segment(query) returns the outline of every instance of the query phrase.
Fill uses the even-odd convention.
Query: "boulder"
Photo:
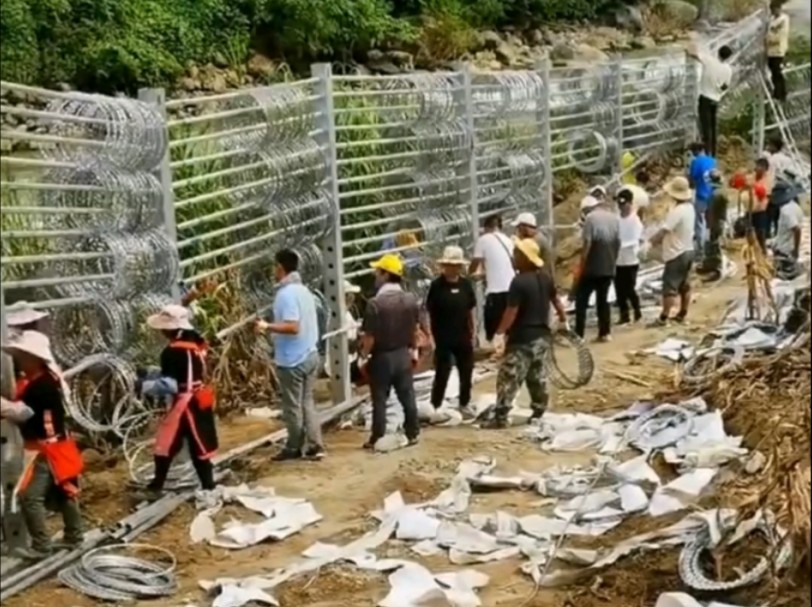
[[[410,53],[404,51],[392,50],[384,52],[384,60],[392,63],[397,66],[410,71],[414,69],[414,56]]]
[[[691,26],[697,19],[699,15],[699,11],[696,6],[684,0],[662,0],[654,5],[653,9],[664,19],[671,23],[676,28],[686,28]]]
[[[264,55],[256,52],[248,61],[246,67],[247,73],[258,79],[272,77],[276,71],[276,64],[271,59]]]
[[[179,86],[184,90],[191,92],[199,90],[201,87],[200,81],[194,78],[190,77],[182,77],[179,82]]]
[[[566,61],[572,61],[575,57],[575,51],[571,44],[563,42],[559,42],[553,46],[550,52],[550,59],[555,62]]]
[[[216,67],[221,68],[225,68],[229,67],[229,63],[226,57],[220,52],[216,52],[212,57],[212,62]]]
[[[613,17],[614,24],[619,28],[628,30],[637,33],[644,31],[645,27],[644,19],[640,10],[637,6],[630,6],[624,5],[615,10]]]
[[[477,45],[478,49],[494,51],[503,43],[503,41],[499,34],[492,31],[486,30],[479,33],[477,39]]]

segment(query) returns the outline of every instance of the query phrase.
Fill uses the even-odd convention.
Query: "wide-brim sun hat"
[[[445,246],[442,256],[436,261],[440,265],[464,266],[468,263],[464,256],[464,252],[462,248],[454,245]]]
[[[403,260],[396,254],[387,253],[377,260],[371,263],[370,262],[370,267],[376,270],[380,270],[396,276],[403,276],[404,270]]]
[[[694,195],[689,183],[685,177],[676,177],[664,185],[663,189],[665,193],[675,200],[682,202],[692,200]]]
[[[9,327],[17,327],[33,323],[49,317],[49,313],[44,311],[35,309],[31,304],[25,301],[18,301],[6,308],[6,322]]]
[[[532,264],[539,268],[543,267],[544,263],[541,257],[540,248],[535,239],[531,238],[526,238],[522,239],[514,239],[514,247],[520,251]]]
[[[50,346],[50,339],[44,334],[37,331],[28,330],[16,334],[2,345],[2,349],[7,352],[12,353],[15,351],[29,354],[41,360],[48,365],[55,365],[55,359]]]
[[[170,304],[161,309],[159,312],[151,315],[146,319],[147,326],[155,330],[171,331],[184,330],[193,330],[193,326],[190,319],[190,311],[186,308],[180,305],[174,304]]]

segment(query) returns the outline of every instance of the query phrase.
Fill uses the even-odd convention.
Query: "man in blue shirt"
[[[318,350],[319,329],[315,298],[311,291],[303,284],[298,271],[299,257],[293,250],[285,249],[277,252],[275,256],[275,278],[277,282],[277,290],[274,301],[272,322],[257,320],[256,325],[258,332],[271,332],[283,417],[287,430],[287,441],[284,449],[273,458],[276,462],[303,458],[322,459],[325,454],[318,417],[312,392],[321,365]]]
[[[711,174],[717,167],[716,159],[707,153],[705,144],[700,141],[689,146],[691,159],[688,171],[688,179],[691,187],[695,192],[695,209],[696,213],[695,236],[695,251],[698,259],[704,254],[704,245],[706,238],[707,212],[714,193],[714,188],[712,183]]]

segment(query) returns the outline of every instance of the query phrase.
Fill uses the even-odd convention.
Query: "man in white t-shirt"
[[[775,256],[776,272],[780,278],[789,279],[795,278],[799,272],[798,264],[802,234],[802,227],[805,220],[803,210],[796,200],[794,199],[781,206],[777,232],[773,247]]]
[[[701,63],[701,76],[699,84],[698,112],[700,135],[708,153],[711,157],[716,157],[718,104],[730,86],[733,74],[732,67],[727,63],[733,54],[731,48],[725,45],[719,48],[715,56],[710,53],[701,51],[694,46],[688,47],[686,53]]]
[[[640,300],[636,290],[637,276],[640,262],[639,257],[643,236],[643,223],[635,211],[634,195],[630,188],[639,186],[625,186],[616,193],[616,199],[620,213],[619,227],[620,243],[620,250],[617,257],[614,281],[616,299],[620,314],[618,325],[629,324],[632,320],[630,313],[630,307],[634,315],[633,320],[637,323],[642,317]]]
[[[673,320],[681,323],[686,318],[690,301],[690,285],[689,278],[694,259],[694,241],[696,212],[692,202],[694,194],[687,179],[683,177],[676,177],[664,186],[665,193],[673,199],[675,204],[666,217],[663,226],[650,240],[652,246],[662,246],[662,255],[664,266],[662,281],[662,312],[656,324],[662,326],[668,323],[671,311],[679,300],[680,308]]]
[[[784,0],[771,0],[770,5],[770,17],[766,33],[765,42],[768,68],[772,85],[772,96],[776,101],[783,102],[787,99],[786,79],[783,71],[785,58],[787,53],[790,39],[790,17],[782,8]]]
[[[484,307],[484,326],[487,341],[492,341],[508,303],[508,293],[511,282],[515,274],[513,263],[513,241],[502,232],[502,221],[500,215],[491,215],[484,220],[484,231],[475,244],[473,257],[469,269],[469,275],[473,277],[480,275],[480,270],[484,265],[486,288],[486,295]]]

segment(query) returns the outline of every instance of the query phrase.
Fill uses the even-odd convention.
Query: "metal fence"
[[[562,69],[543,63],[534,71],[477,72],[462,64],[457,71],[388,76],[332,75],[328,65],[316,65],[307,80],[198,98],[166,100],[162,90],[143,90],[137,99],[57,92],[4,82],[2,178],[2,286],[4,306],[23,299],[51,311],[55,353],[77,380],[97,385],[93,369],[100,364],[114,371],[123,391],[132,383],[135,364],[154,358],[159,345],[140,329],[145,316],[178,297],[180,288],[208,277],[227,282],[238,292],[239,320],[218,328],[220,338],[247,332],[248,320],[270,308],[273,298],[272,255],[283,246],[299,252],[304,280],[317,292],[330,319],[328,344],[336,399],[348,399],[345,280],[368,281],[369,263],[384,250],[400,252],[407,261],[409,287],[422,292],[432,273],[431,262],[446,244],[457,243],[469,250],[485,216],[533,211],[547,231],[555,231],[552,208],[554,176],[572,170],[602,180],[617,179],[625,152],[637,158],[680,148],[694,136],[697,67],[682,51],[670,50],[644,57]],[[760,18],[756,15],[715,37],[709,48],[729,43],[734,49],[737,80],[728,97],[731,105],[755,94],[750,86],[759,49]],[[809,65],[790,70],[792,122],[809,137]],[[97,390],[80,388],[77,417],[96,431],[115,429],[117,422],[101,418]]]

